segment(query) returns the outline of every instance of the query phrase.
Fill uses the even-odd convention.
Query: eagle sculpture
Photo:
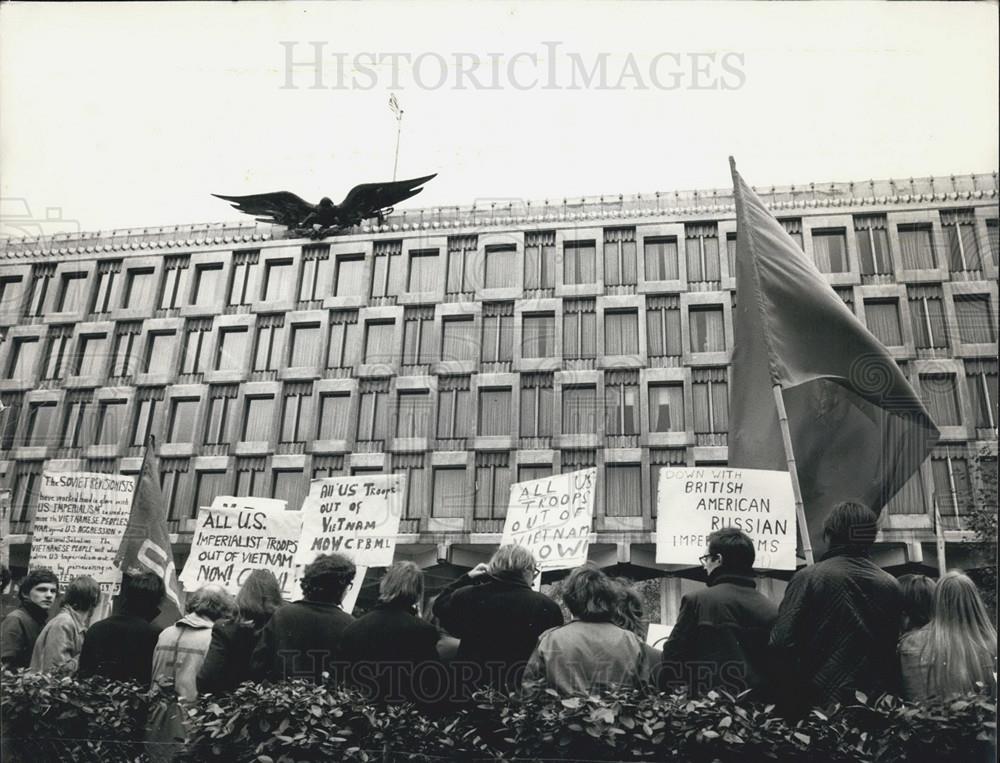
[[[212,195],[231,203],[235,209],[255,217],[258,221],[272,223],[287,227],[292,233],[318,239],[343,229],[359,225],[363,220],[375,217],[383,225],[385,216],[392,212],[394,205],[423,191],[422,185],[435,177],[437,173],[427,176],[405,180],[361,184],[352,188],[340,204],[334,204],[327,196],[314,205],[287,191],[241,196]]]

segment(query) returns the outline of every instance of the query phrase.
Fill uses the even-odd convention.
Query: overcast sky
[[[734,154],[747,181],[763,185],[993,171],[998,167],[998,43],[997,4],[556,3],[544,4],[361,3],[0,5],[0,178],[5,214],[45,215],[49,207],[88,230],[234,220],[241,215],[210,195],[290,190],[313,202],[325,194],[338,202],[355,183],[391,179],[397,123],[386,102],[393,91],[404,111],[398,176],[440,173],[408,208],[508,198],[540,199],[729,186],[727,155]]]

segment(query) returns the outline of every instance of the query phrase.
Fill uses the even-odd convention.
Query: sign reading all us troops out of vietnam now
[[[312,480],[308,495],[302,505],[303,528],[295,561],[296,565],[308,565],[317,555],[338,552],[348,556],[360,567],[384,567],[392,564],[402,510],[405,503],[406,476],[398,474],[385,475],[362,475]]]
[[[501,543],[523,545],[532,551],[540,569],[548,570],[573,568],[586,562],[593,519],[596,467],[514,484],[513,483]]]
[[[657,563],[697,565],[707,546],[707,536],[713,531],[727,527],[734,527],[743,531],[753,539],[756,552],[755,568],[794,570],[796,565],[796,517],[790,474],[782,471],[701,467],[666,467],[660,469],[657,499],[658,510],[656,557]]]

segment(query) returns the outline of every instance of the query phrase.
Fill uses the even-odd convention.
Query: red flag
[[[938,430],[890,354],[853,314],[732,165],[738,227],[736,261],[736,296],[729,447],[729,464],[734,467],[788,470],[772,387],[781,385],[812,546],[822,548],[822,524],[836,502],[857,499],[878,512],[922,464],[939,438]]]
[[[160,482],[154,439],[150,436],[146,442],[145,452],[128,523],[115,563],[123,572],[152,571],[164,581],[165,591],[159,618],[173,623],[183,615],[183,593],[178,583],[166,521],[166,512]]]

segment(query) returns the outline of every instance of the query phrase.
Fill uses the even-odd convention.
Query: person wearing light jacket
[[[46,673],[76,673],[86,629],[100,598],[100,589],[96,581],[90,576],[81,576],[72,580],[66,588],[60,612],[45,625],[34,645],[30,667],[33,672]]]

